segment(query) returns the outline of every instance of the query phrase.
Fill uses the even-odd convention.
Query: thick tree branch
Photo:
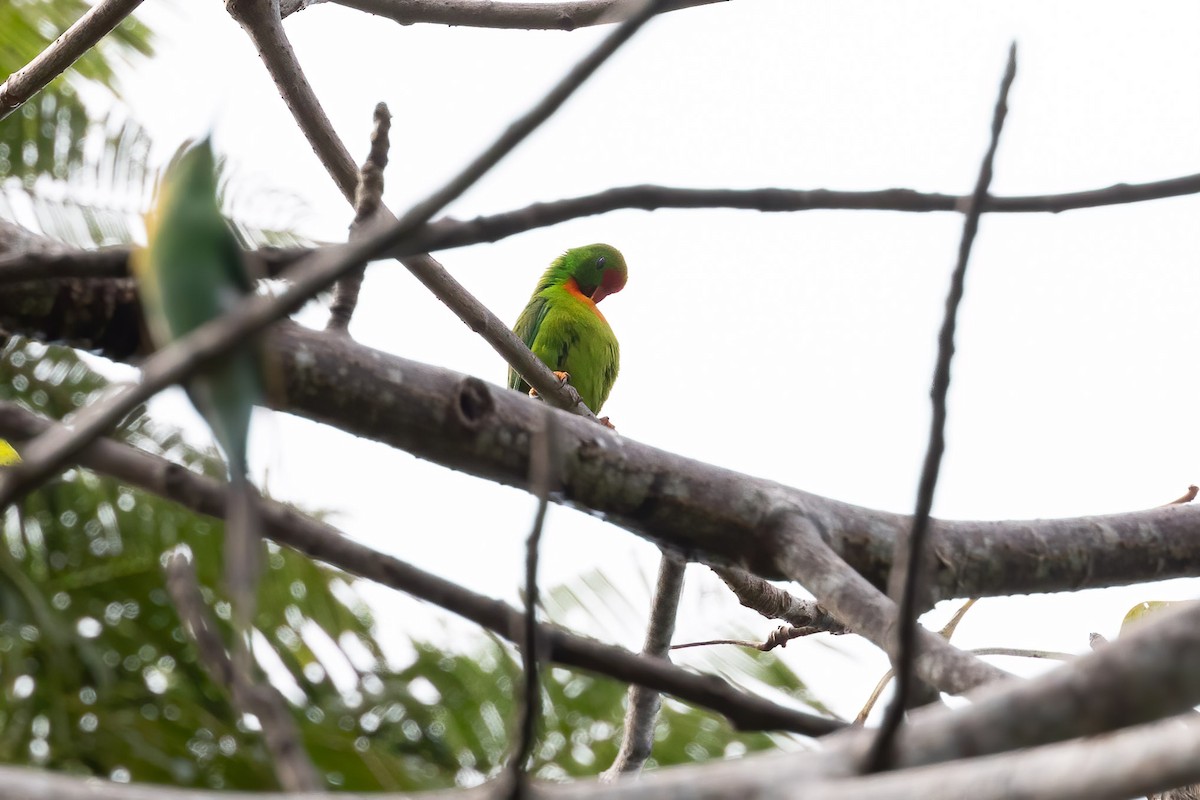
[[[286,506],[261,499],[256,503],[264,534],[275,541],[359,577],[406,592],[470,620],[510,640],[517,640],[523,625],[523,615],[505,603],[477,593],[357,543],[326,524],[311,519]],[[719,678],[691,673],[666,662],[642,658],[622,649],[573,635],[553,626],[539,625],[546,658],[561,664],[597,672],[623,681],[645,685],[726,715],[732,724],[743,729],[782,729],[819,736],[844,727],[844,723],[788,709],[737,690]],[[81,464],[172,500],[199,513],[221,518],[226,510],[226,486],[170,462],[107,439],[99,439],[81,453]],[[58,426],[11,403],[0,402],[0,435],[21,443]],[[543,412],[549,410],[525,399],[523,403]]]
[[[1197,780],[1200,775],[1200,762],[1194,757],[1200,746],[1200,717],[1189,715],[1183,718],[1174,718],[1096,738],[1083,739],[1000,755],[966,760],[836,782],[832,781],[805,786],[804,797],[809,800],[945,800],[967,797],[977,800],[1121,800]]]
[[[338,4],[390,19],[402,25],[425,23],[486,28],[571,31],[583,27],[621,22],[638,6],[636,0],[573,0],[551,3],[517,2],[504,0],[331,0]],[[665,5],[660,13],[710,4],[725,0],[674,0]]]
[[[5,118],[72,65],[80,57],[110,32],[140,5],[143,0],[100,0],[59,37],[28,64],[9,76],[0,87],[0,120]]]
[[[895,766],[902,769],[973,758],[1109,732],[1181,714],[1200,701],[1200,673],[1193,667],[1200,655],[1200,603],[1192,603],[1169,611],[1111,643],[1060,668],[1030,680],[992,684],[970,695],[972,705],[959,709],[933,708],[916,711],[897,739]],[[787,764],[787,774],[772,770],[771,778],[778,782],[852,775],[853,766],[868,751],[874,738],[872,730],[852,729],[822,740],[826,747],[818,763]],[[1133,748],[1128,761],[1110,757],[1114,781],[1136,774],[1134,791],[1112,797],[1196,781],[1200,764],[1170,763],[1171,746],[1163,746],[1164,760],[1145,772],[1137,759],[1155,746],[1145,742],[1145,749]],[[1183,738],[1200,735],[1198,717],[1188,713],[1186,729],[1175,719],[1156,727],[1164,734],[1171,729]],[[1011,797],[1002,784],[985,797]],[[1197,739],[1172,755],[1194,754]],[[871,794],[847,793],[846,797],[895,796],[888,791]],[[893,785],[855,782],[845,787]],[[1089,796],[1080,789],[1066,796]],[[886,775],[864,780],[885,781]],[[891,773],[898,781],[903,772]]]
[[[895,536],[909,524],[907,516],[863,508],[668,453],[623,436],[618,447],[607,432],[581,420],[582,428],[563,421],[566,467],[563,503],[605,514],[616,525],[714,564],[739,565],[767,579],[786,577],[777,564],[779,544],[763,533],[762,523],[771,509],[794,510],[816,522],[834,551],[877,588],[886,585]],[[527,489],[527,448],[537,404],[528,398],[464,375],[366,348],[353,342],[284,324],[268,339],[272,357],[281,363],[287,396],[271,398],[274,406],[410,452],[422,458],[487,479]],[[935,555],[934,599],[1063,591],[1200,575],[1200,508],[1193,504],[1103,516],[1027,521],[934,521],[929,547]],[[8,330],[39,334],[45,318],[1,315]],[[101,329],[112,321],[97,317]]]
[[[1179,714],[1200,702],[1200,672],[1193,667],[1200,662],[1200,603],[1191,603],[1168,612],[1122,636],[1119,641],[1081,657],[1068,665],[1026,682],[1010,681],[972,693],[972,706],[955,712],[943,710],[914,714],[913,722],[902,730],[896,744],[896,766],[910,767],[984,755],[1102,733]],[[917,725],[917,717],[929,724]]]
[[[748,800],[780,797],[780,784],[802,792],[806,800],[954,800],[968,796],[976,800],[1121,800],[1200,779],[1200,762],[1194,756],[1200,745],[1200,718],[1190,715],[1132,728],[1101,737],[1067,742],[998,755],[864,777],[822,779],[819,753],[814,756],[759,756],[656,771],[639,781],[608,785],[582,781],[569,784],[534,784],[528,796],[542,800],[659,800],[684,796],[692,800],[722,800],[734,796]],[[212,791],[114,783],[20,767],[0,766],[0,800],[76,800],[82,796],[96,800],[301,800],[316,796],[284,793]],[[476,788],[413,794],[379,793],[372,794],[338,793],[345,800],[487,800],[502,797],[503,787],[494,783]]]
[[[701,560],[740,566],[765,577],[788,577],[778,564],[782,545],[763,524],[772,512],[781,509],[808,518],[822,530],[828,545],[876,587],[885,586],[895,536],[909,524],[906,516],[846,504],[662,451],[580,420],[561,417],[565,465],[563,503],[604,513],[611,522]],[[539,406],[525,397],[466,376],[287,326],[273,338],[273,348],[284,361],[288,392],[284,409],[400,448],[437,463],[509,485],[526,488],[528,445]],[[1200,508],[1185,505],[1108,516],[1053,520],[987,522],[935,521],[929,543],[938,560],[933,578],[937,599],[1072,590],[1200,574]]]

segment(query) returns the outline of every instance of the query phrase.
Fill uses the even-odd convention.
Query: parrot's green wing
[[[519,316],[513,331],[532,351],[536,337],[549,308],[548,300],[536,293]],[[508,388],[519,391],[526,392],[531,388],[523,381],[518,373],[510,366],[508,372]]]

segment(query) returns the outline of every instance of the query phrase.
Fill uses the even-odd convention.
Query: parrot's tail
[[[262,547],[255,497],[256,493],[244,469],[231,469],[231,479],[226,510],[225,541],[225,576],[226,588],[232,604],[234,629],[237,640],[233,649],[235,667],[245,679],[250,677],[250,654],[252,627],[256,612],[257,593],[262,561],[261,554]]]

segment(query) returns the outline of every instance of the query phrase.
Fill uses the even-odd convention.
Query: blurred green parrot
[[[246,271],[240,247],[218,206],[216,164],[210,141],[206,138],[181,154],[168,169],[159,188],[157,206],[147,219],[149,245],[133,262],[150,335],[160,349],[210,320],[223,316],[255,290]],[[240,635],[247,632],[252,615],[261,544],[253,523],[253,490],[248,480],[246,454],[252,408],[264,395],[258,350],[242,346],[190,378],[185,387],[194,406],[206,420],[225,453],[229,468],[230,490],[226,529],[226,581],[234,600],[236,627]]]
[[[598,414],[609,395],[619,370],[619,345],[614,333],[596,305],[605,297],[620,291],[627,282],[627,264],[619,251],[606,244],[594,244],[571,249],[553,261],[539,282],[531,299],[519,316],[514,331],[540,360],[564,380],[569,380],[590,410]],[[508,388],[535,393],[510,366],[508,377]]]

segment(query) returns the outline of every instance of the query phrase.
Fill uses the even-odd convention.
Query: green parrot
[[[605,297],[620,291],[627,282],[627,268],[623,255],[608,244],[593,244],[571,249],[553,261],[538,283],[533,296],[519,316],[514,331],[540,360],[563,379],[568,379],[590,410],[598,414],[609,395],[619,370],[619,345],[613,331],[596,305]],[[535,393],[510,366],[508,377],[508,388]]]
[[[255,290],[247,273],[239,246],[218,206],[215,158],[208,138],[182,153],[168,169],[159,189],[157,207],[147,219],[149,245],[133,262],[148,327],[157,347],[162,347],[227,312]],[[227,514],[226,580],[233,595],[238,632],[245,633],[253,613],[254,588],[261,545],[253,524],[253,491],[247,477],[246,454],[252,408],[263,397],[263,382],[257,350],[243,346],[194,376],[185,386],[191,401],[210,426],[227,459],[230,479],[230,500]]]

